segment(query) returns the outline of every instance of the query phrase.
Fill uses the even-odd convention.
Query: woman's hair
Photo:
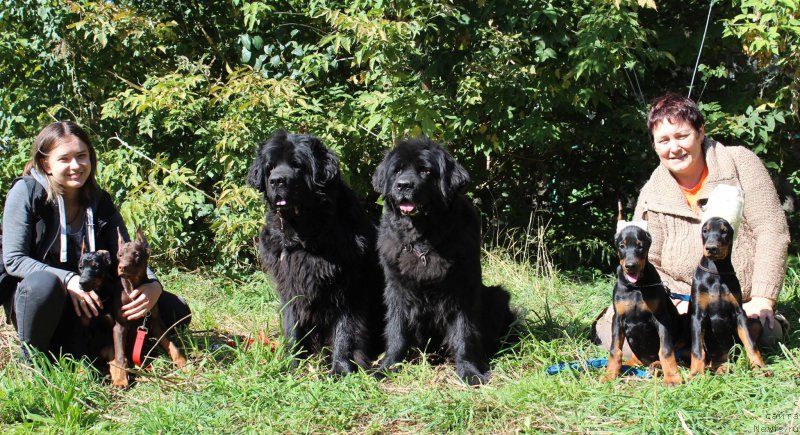
[[[33,168],[46,177],[48,181],[46,188],[48,195],[48,202],[63,194],[63,189],[44,169],[43,163],[53,149],[62,141],[72,136],[84,143],[88,149],[91,165],[90,175],[81,190],[81,202],[86,206],[100,191],[95,180],[97,165],[96,153],[88,134],[75,123],[68,121],[53,122],[41,130],[34,140],[32,146],[29,161],[26,165],[22,175],[30,175]]]
[[[654,141],[653,130],[657,124],[665,120],[671,123],[682,122],[688,122],[697,132],[704,124],[704,119],[693,100],[678,94],[670,92],[655,99],[652,104],[647,119],[647,126],[650,137],[651,143]]]

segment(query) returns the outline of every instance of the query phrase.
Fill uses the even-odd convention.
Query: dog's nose
[[[414,187],[414,183],[410,180],[406,179],[396,180],[395,187],[399,190],[408,190]]]
[[[636,263],[628,263],[626,262],[624,266],[626,270],[630,272],[630,271],[635,270],[635,269],[637,265]]]
[[[713,245],[709,246],[706,246],[705,248],[708,253],[713,255],[717,254],[718,249],[717,246]]]
[[[288,180],[287,177],[283,176],[273,176],[269,178],[269,183],[271,187],[275,187],[284,186],[286,185]]]

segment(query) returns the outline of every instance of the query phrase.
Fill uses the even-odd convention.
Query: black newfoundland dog
[[[359,367],[367,368],[383,349],[382,332],[385,312],[382,301],[383,280],[375,247],[376,230],[353,191],[341,180],[337,157],[318,139],[309,135],[278,132],[261,145],[250,169],[248,182],[262,193],[268,209],[264,226],[260,235],[259,248],[263,269],[274,277],[281,303],[283,331],[289,345],[301,354],[317,353],[326,348],[331,349],[332,371],[337,374],[351,373]]]
[[[380,371],[390,370],[393,365],[405,359],[411,346],[436,350],[443,346],[455,361],[457,374],[470,385],[488,382],[489,375],[489,358],[498,351],[501,339],[508,334],[513,317],[509,307],[509,294],[500,287],[487,287],[482,284],[480,256],[480,228],[477,212],[462,191],[469,181],[468,173],[440,145],[425,138],[403,141],[386,155],[373,177],[373,187],[384,197],[384,211],[379,229],[378,249],[386,280],[384,299],[388,311],[385,335],[388,347]]]

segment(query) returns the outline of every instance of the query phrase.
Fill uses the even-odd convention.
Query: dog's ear
[[[123,236],[122,236],[120,228],[118,226],[117,230],[118,236],[118,250],[119,252],[122,248],[125,242]]]
[[[139,226],[137,226],[136,233],[136,242],[141,244],[149,255],[150,249],[149,244],[146,237],[143,232],[142,228]]]
[[[255,188],[262,193],[266,191],[266,182],[267,172],[265,167],[267,163],[265,153],[262,152],[267,143],[263,143],[259,147],[254,161],[249,169],[247,180],[248,184]]]
[[[313,180],[315,184],[321,187],[326,185],[340,176],[338,159],[334,153],[323,144],[321,140],[313,136],[309,136],[309,143],[315,162],[313,169]]]
[[[643,240],[645,245],[644,247],[646,250],[649,249],[652,244],[652,237],[648,231],[642,230],[642,232]]]
[[[383,195],[387,189],[386,188],[388,166],[390,159],[390,153],[386,153],[383,159],[376,169],[372,179],[372,185],[374,190],[378,193]]]
[[[99,250],[96,252],[100,255],[100,259],[105,266],[110,266],[112,263],[111,255],[109,251],[105,250]]]
[[[470,180],[469,175],[465,168],[458,163],[444,148],[437,149],[437,158],[440,176],[440,189],[444,198],[448,200],[452,198],[456,195],[463,192]]]

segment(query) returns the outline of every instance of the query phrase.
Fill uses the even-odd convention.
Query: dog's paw
[[[344,360],[339,361],[333,361],[331,371],[333,375],[340,376],[345,376],[353,373],[356,371],[356,367],[352,362]]]
[[[773,371],[765,367],[757,367],[755,371],[754,372],[755,375],[759,377],[770,377],[774,376],[774,375]]]
[[[109,366],[109,373],[111,378],[112,386],[123,389],[129,387],[128,375],[127,371],[123,368],[119,367],[112,362]]]
[[[611,382],[618,378],[619,373],[610,373],[606,372],[602,377],[601,380],[604,382]]]
[[[675,373],[670,375],[666,374],[665,373],[663,381],[666,386],[675,386],[679,385],[683,383],[683,381],[679,373]]]
[[[376,370],[373,374],[376,378],[381,379],[387,378],[389,374],[396,373],[400,372],[400,366],[397,364],[390,364],[382,363]]]
[[[491,376],[490,372],[488,371],[482,373],[475,367],[471,365],[461,365],[457,366],[456,371],[457,375],[466,383],[471,386],[483,385],[488,383]]]
[[[702,376],[705,372],[704,368],[699,370],[692,370],[687,377],[687,381],[691,380],[698,376]]]
[[[179,369],[184,369],[187,364],[187,359],[182,356],[177,357],[179,358],[175,358],[174,357],[173,362],[178,368]]]

